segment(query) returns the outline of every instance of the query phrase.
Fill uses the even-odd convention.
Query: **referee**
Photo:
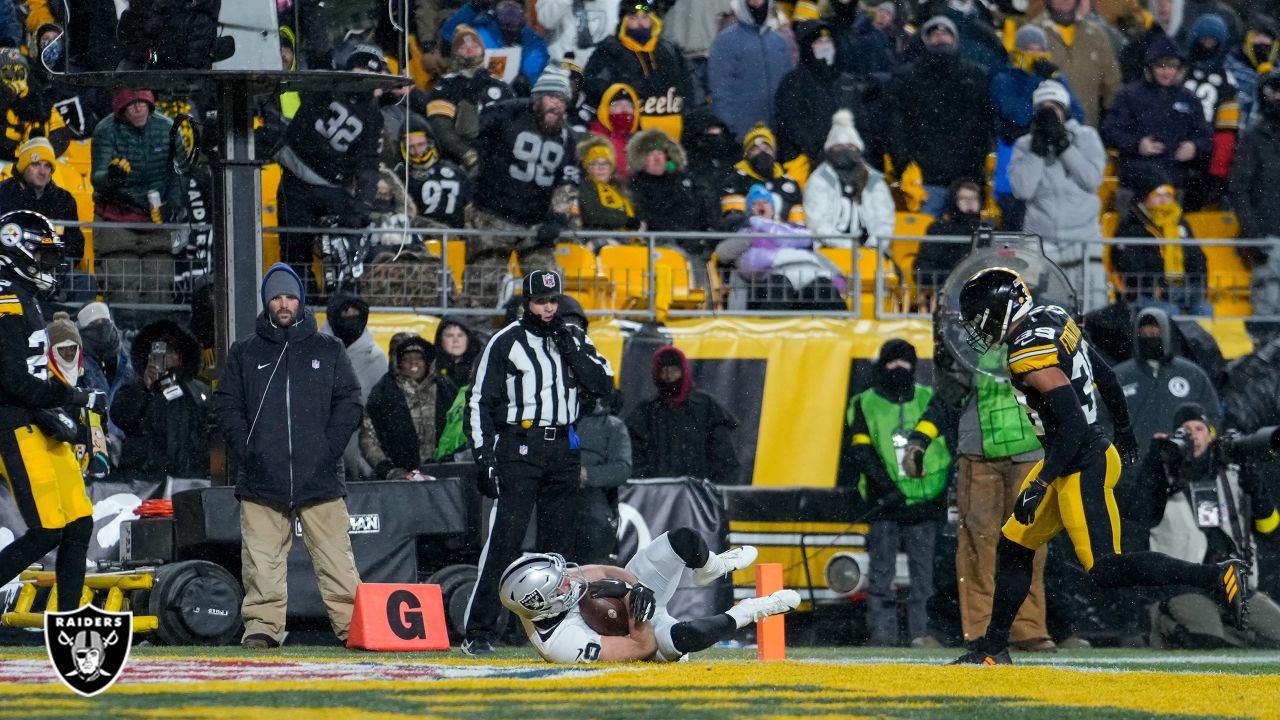
[[[479,560],[479,573],[465,618],[466,636],[460,649],[467,655],[491,655],[495,622],[503,608],[498,599],[498,581],[503,570],[519,556],[535,502],[538,510],[537,527],[538,545],[554,552],[567,553],[573,541],[574,500],[580,483],[580,456],[573,426],[579,415],[579,391],[602,397],[613,389],[613,371],[582,330],[565,322],[556,314],[562,287],[560,275],[550,270],[534,270],[523,279],[524,316],[493,335],[482,353],[469,396],[467,425],[479,469],[478,483],[481,493],[494,500],[489,535]]]

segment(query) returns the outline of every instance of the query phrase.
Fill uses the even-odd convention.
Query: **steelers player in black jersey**
[[[70,611],[80,607],[89,544],[93,528],[92,505],[87,496],[81,470],[70,442],[76,438],[76,425],[61,408],[67,405],[85,406],[99,413],[106,413],[106,393],[76,389],[50,376],[48,365],[48,336],[37,294],[55,289],[57,268],[63,262],[64,244],[47,218],[33,211],[15,211],[0,215],[0,471],[28,530],[0,552],[0,585],[8,582],[33,563],[57,547],[56,573],[57,611]]]
[[[1120,553],[1119,515],[1113,491],[1123,466],[1135,463],[1137,448],[1122,390],[1109,366],[1094,353],[1069,313],[1058,306],[1034,304],[1028,287],[1017,272],[1004,268],[987,268],[970,277],[960,292],[961,320],[969,334],[969,342],[979,354],[1004,344],[1008,349],[1008,372],[1015,390],[1024,395],[1034,423],[1043,431],[1044,459],[1030,471],[1015,502],[1013,516],[1004,525],[997,549],[996,583],[989,628],[955,664],[1010,664],[1007,646],[1011,625],[1030,588],[1034,551],[1065,529],[1084,568],[1101,587],[1188,585],[1208,589],[1233,612],[1238,628],[1244,620],[1244,564],[1234,559],[1217,565],[1188,563],[1156,552]],[[1116,444],[1112,445],[1097,422],[1099,395],[1114,419]]]

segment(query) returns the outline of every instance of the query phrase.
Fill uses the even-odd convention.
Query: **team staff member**
[[[1121,471],[1121,452],[1130,466],[1136,459],[1137,449],[1122,391],[1111,369],[1093,354],[1075,321],[1060,307],[1034,304],[1028,288],[1019,274],[1005,268],[988,268],[971,277],[960,292],[961,318],[974,349],[983,355],[996,346],[1008,344],[1008,372],[1015,389],[1021,392],[1044,430],[1045,458],[1029,473],[1014,504],[1013,517],[1005,523],[997,549],[996,581],[990,622],[984,636],[953,664],[1010,664],[1007,648],[1011,625],[1030,588],[1035,551],[1066,528],[1082,566],[1100,587],[1187,585],[1210,591],[1233,614],[1236,627],[1244,626],[1243,562],[1233,559],[1216,565],[1191,563],[1154,552],[1120,553],[1119,513],[1113,492]],[[1099,391],[1115,423],[1116,447],[1110,445],[1097,419]]]
[[[65,405],[85,406],[101,414],[106,412],[106,393],[76,389],[49,375],[48,337],[37,293],[56,289],[56,269],[62,262],[65,246],[46,217],[30,211],[17,211],[0,215],[0,469],[28,530],[0,552],[0,581],[7,582],[52,550],[58,549],[56,568],[57,610],[63,612],[78,609],[84,582],[85,563],[93,527],[92,505],[87,496],[81,470],[70,443],[76,436],[76,425],[60,408]]]
[[[269,269],[260,288],[264,310],[258,317],[254,334],[236,341],[229,350],[215,397],[217,415],[236,468],[236,495],[240,502],[242,580],[246,591],[241,609],[246,630],[240,644],[247,649],[278,648],[284,636],[287,601],[287,556],[292,543],[295,517],[301,523],[302,537],[315,569],[319,590],[337,638],[346,641],[359,579],[351,547],[342,456],[362,417],[361,389],[340,339],[317,332],[314,315],[307,312],[302,282],[287,264],[277,263]]]
[[[562,286],[560,275],[550,270],[534,270],[523,279],[524,317],[496,333],[482,352],[469,398],[467,425],[477,464],[479,491],[495,501],[488,538],[481,555],[479,574],[465,618],[466,637],[460,649],[467,655],[491,655],[494,624],[502,608],[498,596],[499,577],[520,552],[533,507],[538,505],[538,545],[562,554],[571,549],[574,538],[575,497],[580,484],[580,453],[572,425],[580,414],[579,392],[603,398],[613,390],[613,371],[582,330],[564,322],[557,312]]]

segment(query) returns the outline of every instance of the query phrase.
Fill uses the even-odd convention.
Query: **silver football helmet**
[[[552,553],[536,553],[526,555],[511,563],[501,576],[499,591],[500,600],[505,607],[520,617],[533,622],[557,616],[575,607],[587,591],[587,582],[576,564],[567,563],[561,555]]]

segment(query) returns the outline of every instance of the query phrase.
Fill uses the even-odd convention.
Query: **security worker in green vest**
[[[1028,472],[1043,456],[1041,444],[1011,385],[984,374],[969,373],[952,361],[942,343],[935,343],[935,395],[909,437],[904,460],[907,475],[924,478],[928,473],[920,462],[932,452],[932,443],[940,434],[956,438],[958,525],[956,563],[962,631],[966,644],[984,635],[991,615],[997,545],[1002,526],[1012,512],[1013,503]],[[1047,627],[1044,581],[1046,546],[1035,554],[1031,590],[1013,622],[1010,645],[1024,651],[1053,652],[1056,648]],[[996,371],[1004,360],[998,353],[990,353],[979,361]]]
[[[932,390],[915,382],[916,351],[909,342],[893,338],[880,347],[873,387],[851,398],[847,413],[852,439],[852,459],[859,472],[859,487],[867,501],[882,508],[873,520],[867,542],[869,558],[868,615],[871,645],[898,646],[898,603],[892,587],[895,576],[897,552],[907,553],[910,582],[908,621],[910,638],[922,638],[926,635],[927,603],[933,591],[934,543],[945,513],[945,489],[950,461],[945,440],[934,441],[922,457],[923,477],[909,477],[902,466],[909,438],[933,396]]]

